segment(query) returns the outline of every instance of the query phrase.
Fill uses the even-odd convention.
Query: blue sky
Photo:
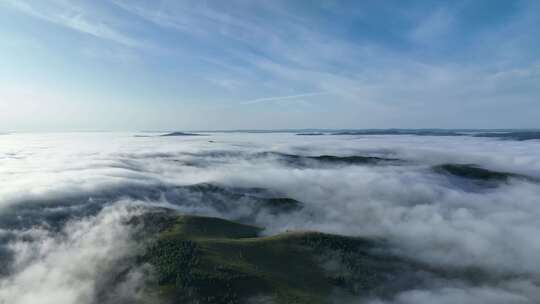
[[[540,1],[315,1],[301,0],[279,1],[138,1],[0,0],[0,131],[83,130],[151,130],[313,128],[540,128]]]

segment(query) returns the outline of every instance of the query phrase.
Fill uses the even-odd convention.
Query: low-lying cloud
[[[540,148],[539,141],[513,142],[487,138],[412,136],[326,136],[303,137],[290,134],[215,134],[202,138],[133,137],[132,134],[10,134],[0,138],[0,246],[0,262],[7,270],[0,271],[0,303],[64,303],[97,303],[134,300],[126,295],[136,295],[143,291],[145,270],[135,270],[112,289],[104,293],[104,284],[120,269],[114,268],[131,258],[138,247],[132,236],[136,228],[124,224],[129,217],[145,211],[135,206],[160,206],[186,213],[217,216],[250,222],[264,227],[266,235],[297,229],[386,239],[394,253],[432,267],[442,267],[458,273],[473,270],[483,274],[481,281],[474,281],[458,276],[402,292],[389,299],[363,299],[354,301],[377,303],[534,303],[540,293],[540,242],[536,236],[540,234],[540,185],[533,181],[512,178],[487,186],[465,178],[452,176],[432,170],[432,166],[446,163],[475,164],[488,169],[540,178],[540,157],[533,152]],[[403,160],[395,163],[369,164],[324,163],[311,159],[299,166],[283,161],[278,154],[261,152],[275,152],[308,156],[330,155],[339,156],[359,155]],[[271,197],[292,198],[302,206],[284,213],[257,208],[261,200]]]
[[[137,252],[137,247],[131,238],[131,232],[124,223],[134,213],[125,206],[106,207],[95,216],[68,222],[60,232],[53,232],[44,227],[38,227],[14,231],[2,230],[2,234],[12,234],[13,238],[3,245],[13,253],[7,274],[0,279],[0,303],[20,304],[33,303],[122,303],[143,297],[140,293],[144,286],[143,269],[133,269],[123,276],[119,274],[131,268],[127,261]]]

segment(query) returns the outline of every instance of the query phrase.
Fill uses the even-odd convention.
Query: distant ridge
[[[514,131],[510,132],[496,132],[480,133],[473,135],[476,137],[493,137],[501,139],[512,140],[524,141],[527,140],[540,139],[540,131]]]
[[[313,136],[326,135],[326,133],[316,132],[308,132],[304,133],[298,133],[295,135],[304,136]]]
[[[391,129],[276,129],[272,130],[258,129],[216,130],[205,130],[189,132],[173,132],[161,135],[159,136],[203,136],[208,134],[200,134],[200,132],[209,133],[293,133],[299,136],[343,135],[357,135],[361,136],[378,135],[405,135],[428,136],[468,136],[477,137],[496,138],[506,140],[515,140],[519,141],[532,140],[540,140],[540,129],[396,129]]]
[[[191,133],[183,132],[170,132],[172,133],[167,133],[159,136],[165,136],[165,137],[169,136],[173,137],[171,136],[206,136],[206,134]]]

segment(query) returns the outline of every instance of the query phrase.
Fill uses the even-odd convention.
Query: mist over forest
[[[536,236],[540,234],[540,161],[538,140],[510,140],[490,137],[414,135],[339,135],[301,136],[294,133],[207,133],[203,136],[160,136],[154,133],[17,133],[0,135],[0,304],[56,303],[222,303],[285,303],[293,300],[302,303],[534,303],[540,296],[540,242]],[[298,270],[291,261],[308,269],[314,273]]]

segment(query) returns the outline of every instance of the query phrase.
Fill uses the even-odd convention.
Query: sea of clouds
[[[140,249],[133,236],[137,228],[126,224],[132,216],[145,212],[145,206],[158,206],[192,214],[218,216],[234,220],[250,218],[253,223],[265,228],[264,234],[273,234],[289,230],[312,230],[347,235],[387,239],[395,254],[437,267],[452,269],[475,269],[489,275],[485,281],[473,282],[456,279],[434,280],[429,285],[403,291],[390,298],[354,299],[354,303],[537,303],[540,297],[540,185],[533,179],[540,179],[540,141],[515,141],[463,136],[299,136],[287,133],[254,134],[246,133],[213,133],[208,136],[162,137],[153,135],[145,137],[129,133],[45,133],[41,134],[3,134],[0,139],[0,304],[67,303],[130,303],[144,299],[144,283],[149,271],[137,268],[125,274],[125,266]],[[227,188],[261,188],[303,202],[303,209],[288,213],[253,212],[251,202],[244,200],[229,201],[227,208],[217,208],[198,194],[177,187],[209,182]],[[488,169],[526,175],[532,179],[516,179],[488,185],[435,172],[431,166],[448,163],[475,164]],[[404,160],[376,165],[325,164],[314,161],[307,166],[292,166],[279,160],[279,155],[261,152],[276,152],[309,156],[328,155],[343,156],[360,155]]]

